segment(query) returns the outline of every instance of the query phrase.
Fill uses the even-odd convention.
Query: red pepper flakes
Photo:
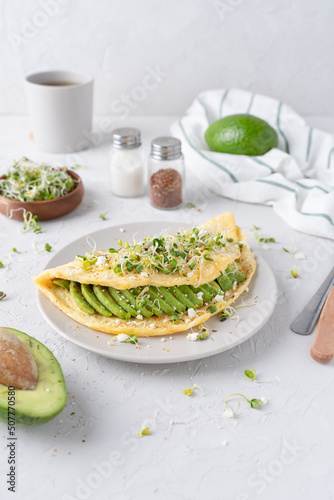
[[[150,198],[152,205],[158,208],[175,208],[182,204],[182,178],[179,172],[172,168],[165,169],[161,169],[152,175],[150,181]]]

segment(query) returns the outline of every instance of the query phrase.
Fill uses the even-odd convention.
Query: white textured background
[[[0,114],[8,113],[21,114],[26,112],[22,83],[23,75],[36,71],[51,69],[77,69],[92,73],[96,78],[95,99],[95,114],[181,114],[199,92],[210,88],[239,87],[271,95],[287,102],[303,115],[334,115],[333,83],[334,75],[333,51],[334,35],[330,20],[334,18],[334,1],[328,0],[113,0],[0,0]],[[165,74],[158,83],[150,80],[151,89],[145,88],[145,76],[158,65]],[[121,96],[134,95],[125,109],[120,107]]]

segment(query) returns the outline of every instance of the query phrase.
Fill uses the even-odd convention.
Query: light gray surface
[[[59,359],[63,368],[69,394],[67,407],[58,418],[42,427],[18,430],[19,492],[15,498],[26,500],[41,498],[68,500],[75,498],[130,500],[213,499],[251,500],[261,498],[296,500],[331,499],[334,493],[333,466],[333,363],[325,366],[316,363],[308,354],[315,333],[305,337],[293,334],[289,326],[328,274],[333,262],[334,242],[314,238],[293,231],[267,207],[238,203],[203,193],[200,184],[188,177],[187,201],[195,202],[200,212],[184,208],[173,213],[152,210],[146,196],[136,200],[116,199],[108,190],[108,143],[81,154],[81,158],[88,166],[80,172],[86,188],[85,200],[76,211],[59,220],[42,223],[43,233],[37,236],[21,233],[22,223],[0,218],[0,256],[6,255],[14,245],[19,251],[8,270],[0,269],[0,289],[6,290],[7,298],[0,303],[0,324],[24,330],[45,343]],[[83,234],[110,225],[138,221],[176,219],[196,225],[226,210],[234,211],[237,222],[247,231],[254,224],[262,228],[267,236],[275,237],[277,242],[264,252],[249,235],[252,247],[264,257],[274,271],[279,288],[278,303],[273,315],[264,328],[248,341],[232,350],[203,360],[164,366],[144,366],[109,360],[74,346],[53,332],[38,311],[31,276],[41,271],[51,254],[35,254],[31,244],[34,240],[39,250],[48,242],[56,250]],[[0,118],[0,145],[2,154],[8,157],[24,155],[61,161],[63,157],[38,154],[27,138],[30,129],[26,118]],[[167,133],[173,118],[135,118],[123,124],[141,128],[146,146],[150,138]],[[237,417],[231,420],[224,419],[222,399],[232,392],[242,392],[249,397],[266,397],[270,402],[259,410],[251,409],[244,400],[231,402]],[[3,474],[7,472],[6,426],[2,425],[3,447],[1,451],[1,498],[14,498],[6,494]],[[307,256],[306,260],[297,261],[281,248],[295,246]],[[263,384],[254,384],[243,375],[245,368],[257,370],[259,380],[270,380]],[[191,397],[184,396],[182,390],[195,383],[203,388]],[[134,436],[146,422],[153,435],[139,439]],[[293,279],[289,272],[296,264],[300,279]],[[98,217],[104,208],[108,210],[108,220],[104,222]],[[107,460],[110,468],[103,471],[101,464]],[[333,122],[327,122],[328,130],[334,130]],[[92,476],[99,469],[100,476]]]

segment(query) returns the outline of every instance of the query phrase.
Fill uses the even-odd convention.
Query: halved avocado
[[[61,367],[55,357],[47,347],[32,337],[20,331],[11,328],[3,327],[18,337],[28,348],[31,352],[36,362],[38,370],[38,380],[35,388],[31,390],[27,390],[15,389],[15,423],[27,426],[34,426],[46,423],[51,420],[62,411],[65,405],[67,397],[65,382]],[[8,387],[0,383],[0,420],[7,423],[8,419]]]

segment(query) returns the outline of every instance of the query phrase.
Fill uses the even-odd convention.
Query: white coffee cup
[[[35,144],[39,150],[55,153],[67,153],[84,149],[89,145],[89,136],[92,126],[93,96],[93,79],[90,75],[67,71],[48,71],[28,75],[25,80],[25,87]]]

